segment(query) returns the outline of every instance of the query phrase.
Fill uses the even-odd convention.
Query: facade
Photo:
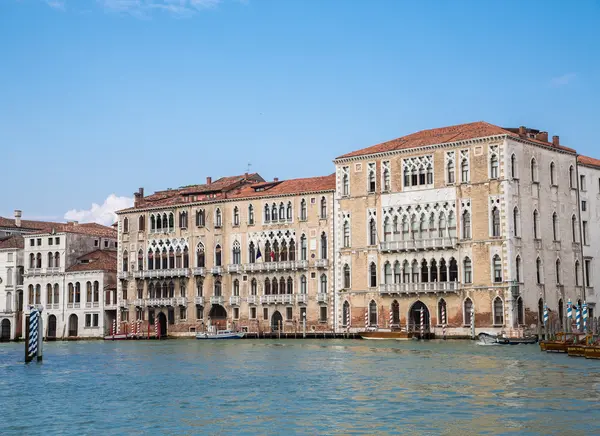
[[[468,334],[473,308],[476,327],[496,331],[539,324],[544,303],[563,318],[567,299],[583,299],[582,276],[583,255],[581,242],[577,177],[577,157],[575,151],[560,145],[558,136],[549,142],[547,133],[525,128],[506,129],[481,122],[419,132],[336,158],[336,310],[338,328],[355,330],[370,327],[419,329],[422,308],[426,328],[439,334],[444,324],[449,335]]]
[[[16,234],[13,236],[6,236],[0,239],[0,341],[14,340],[21,334],[20,325],[23,302],[23,239],[20,235]]]
[[[281,330],[289,332],[302,331],[305,318],[307,331],[333,330],[333,270],[333,194],[335,187],[335,176],[266,182],[256,173],[213,180],[208,178],[206,184],[159,192],[144,198],[143,189],[136,193],[134,208],[118,212],[119,243],[118,290],[119,320],[123,328],[128,321],[142,319],[145,325],[154,325],[158,319],[162,335],[192,335],[210,326],[233,327],[254,332]]]

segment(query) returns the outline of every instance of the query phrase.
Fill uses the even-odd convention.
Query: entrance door
[[[279,311],[275,311],[272,316],[271,321],[271,327],[273,331],[278,331],[282,325],[283,321],[282,315]]]
[[[423,319],[424,327],[425,331],[429,331],[430,323],[430,316],[429,311],[426,305],[420,301],[416,301],[413,305],[410,310],[409,317],[409,330],[415,331],[419,331],[421,323],[420,319],[421,315],[421,309],[423,309]]]
[[[68,336],[71,337],[77,337],[78,335],[78,319],[77,315],[73,314],[69,317],[69,329]]]
[[[48,318],[48,328],[47,337],[50,338],[56,338],[57,319],[55,315],[50,315]]]
[[[211,326],[216,328],[222,330],[227,328],[227,312],[225,308],[221,305],[213,304],[209,312],[208,319],[210,322]]]
[[[6,319],[3,319],[0,325],[0,341],[8,341],[10,340],[11,326],[10,320]]]
[[[162,337],[166,337],[167,333],[167,319],[164,313],[160,312],[158,315],[158,319],[160,330],[160,336]]]

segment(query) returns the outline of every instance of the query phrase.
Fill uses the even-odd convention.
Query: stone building
[[[547,132],[524,128],[503,128],[483,122],[467,124],[423,131],[347,154],[336,159],[335,229],[336,271],[336,324],[338,329],[364,329],[366,325],[382,328],[398,327],[418,329],[423,308],[426,327],[439,334],[442,324],[447,324],[448,335],[467,335],[473,307],[476,326],[491,332],[538,324],[544,304],[562,315],[568,298],[583,299],[582,275],[584,259],[581,243],[576,151],[560,144],[557,135],[549,141]]]
[[[233,327],[255,332],[282,329],[286,331],[300,331],[305,317],[307,330],[333,330],[332,302],[334,278],[330,261],[333,257],[333,195],[335,188],[335,176],[265,182],[257,173],[212,180],[208,177],[206,183],[144,195],[143,188],[135,194],[134,207],[119,212],[118,294],[119,318],[123,326],[130,320],[143,320],[145,326],[160,322],[161,334],[178,335],[191,335],[206,328],[208,324],[222,328]]]
[[[20,324],[23,302],[22,298],[23,294],[23,237],[17,234],[10,236],[0,237],[0,341],[14,340],[21,335]]]

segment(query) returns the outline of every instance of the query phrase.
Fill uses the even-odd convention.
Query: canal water
[[[541,353],[538,346],[479,346],[469,341],[385,342],[350,340],[261,340],[221,341],[168,340],[163,341],[85,342],[58,342],[45,344],[44,364],[22,364],[24,344],[0,344],[0,435],[63,434],[288,434],[412,434],[435,435],[501,434],[600,434],[600,362]]]

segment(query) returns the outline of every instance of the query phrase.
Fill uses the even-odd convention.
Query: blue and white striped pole
[[[576,311],[576,327],[578,332],[581,331],[581,313],[580,308],[577,304],[576,308],[575,313]]]
[[[583,330],[586,334],[587,332],[587,327],[588,311],[588,307],[586,302],[584,302],[583,305],[582,309],[583,315]]]
[[[572,318],[572,303],[570,299],[568,299],[567,308],[567,327],[566,331],[569,332],[570,332],[571,328]]]
[[[30,359],[37,354],[38,348],[38,333],[39,313],[36,308],[32,308],[30,313],[29,322],[29,334],[28,351],[28,355]]]
[[[548,319],[549,317],[547,304],[544,304],[543,319],[544,329],[544,333],[545,339],[549,339],[548,332]]]

